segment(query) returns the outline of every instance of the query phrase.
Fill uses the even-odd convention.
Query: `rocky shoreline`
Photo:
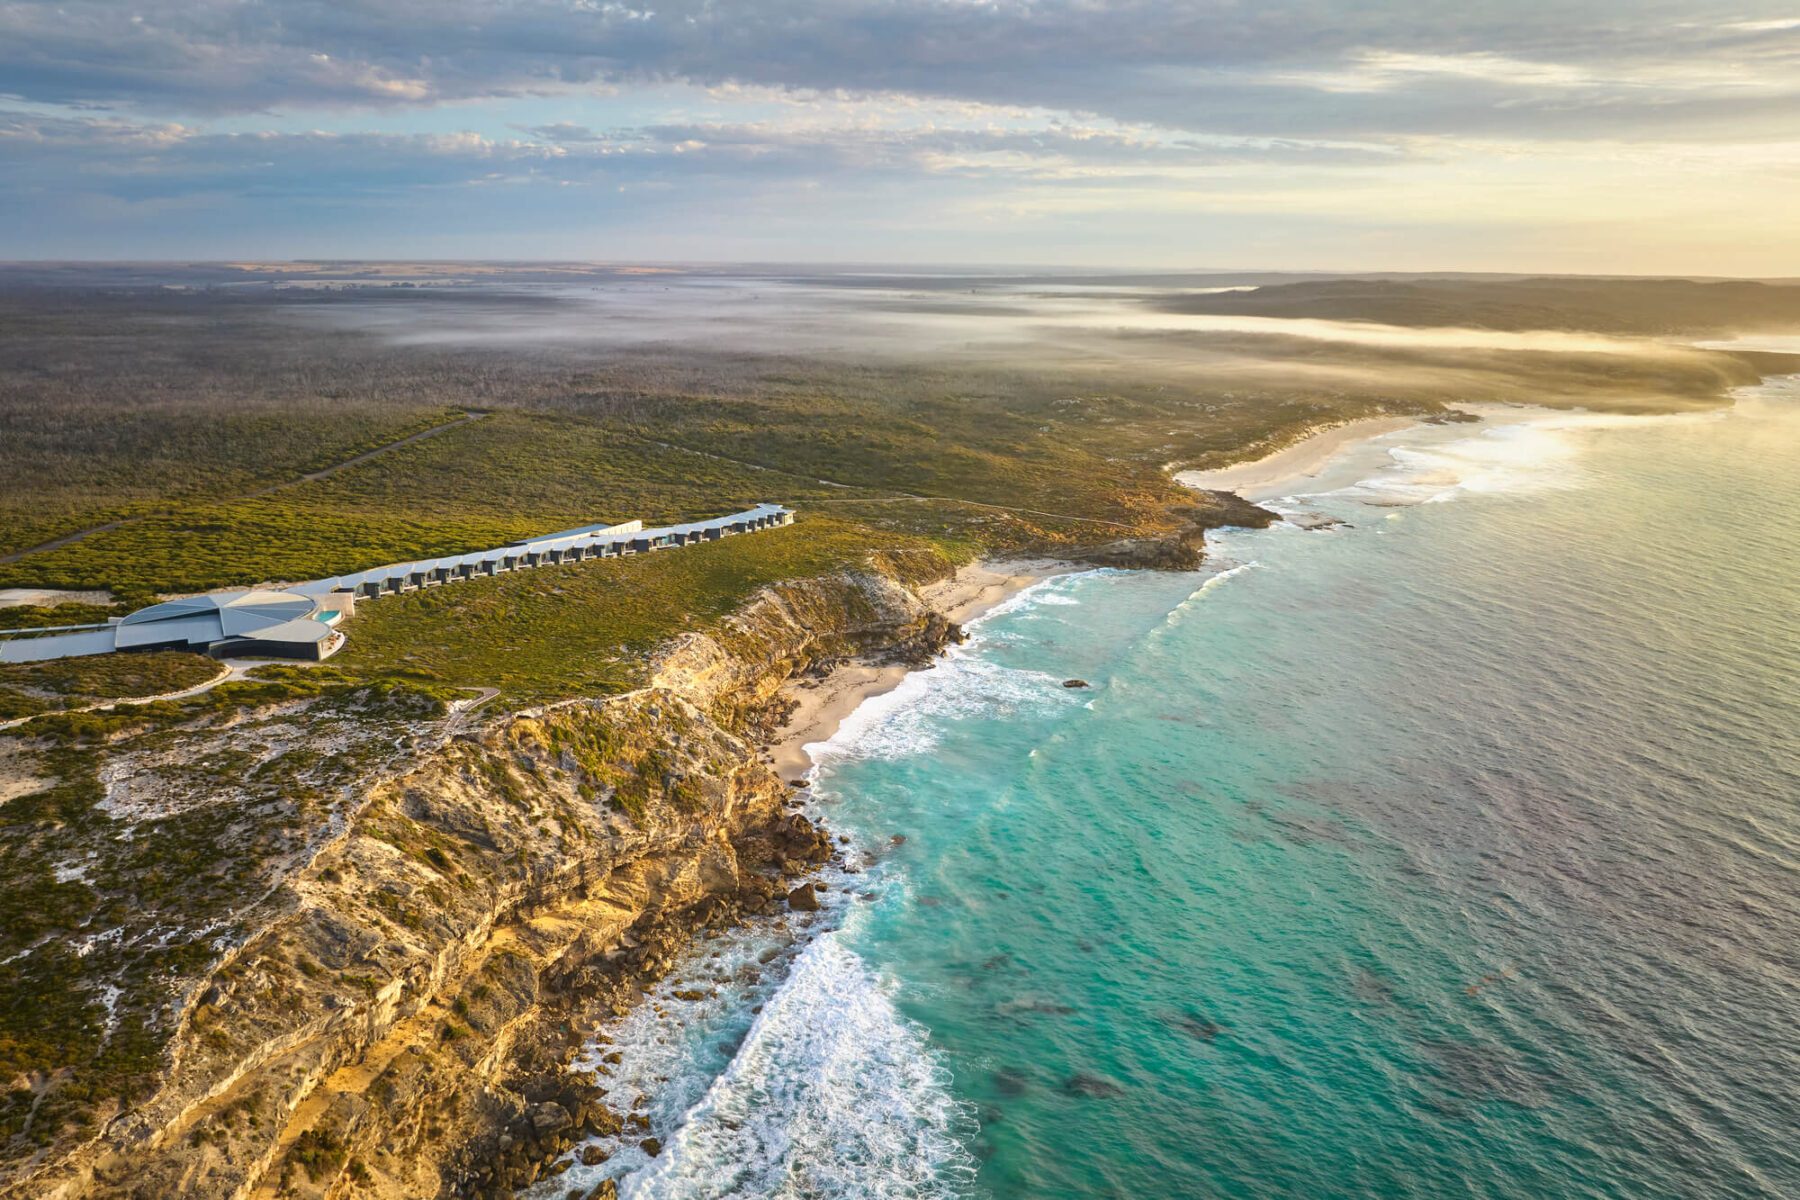
[[[415,730],[383,776],[327,807],[328,825],[304,852],[267,865],[270,889],[229,951],[178,989],[155,1094],[63,1130],[29,1160],[8,1166],[0,1191],[8,1200],[243,1200],[510,1196],[603,1153],[584,1138],[632,1138],[647,1155],[661,1152],[635,1099],[610,1094],[605,1054],[588,1069],[572,1065],[597,1028],[632,1011],[696,938],[818,909],[812,874],[831,864],[855,872],[826,832],[801,812],[796,789],[773,770],[796,679],[824,677],[850,661],[901,672],[926,663],[963,634],[921,591],[945,580],[949,564],[873,555],[867,570],[770,586],[711,632],[678,637],[658,659],[648,686],[632,693]],[[1214,497],[1187,526],[1157,543],[1108,544],[1083,554],[1090,561],[1173,568],[1196,562],[1205,528],[1269,517],[1234,498]],[[316,726],[306,701],[268,709],[258,719],[302,731]],[[1002,597],[1034,576],[988,572],[967,602]],[[156,765],[145,759],[131,778],[134,795],[156,796]],[[299,735],[282,744],[282,754],[330,754]],[[242,725],[187,736],[241,744]],[[612,1195],[609,1181],[578,1195]]]
[[[765,750],[781,708],[770,703],[792,675],[853,655],[925,662],[959,633],[908,586],[928,564],[907,564],[768,588],[712,635],[691,634],[670,646],[644,690],[491,718],[478,729],[415,736],[412,756],[331,818],[342,833],[318,841],[309,857],[290,862],[238,946],[185,988],[157,1093],[100,1123],[88,1139],[64,1138],[10,1172],[0,1195],[61,1200],[164,1198],[508,1196],[558,1170],[580,1135],[631,1132],[640,1116],[607,1094],[604,1071],[570,1072],[586,1033],[635,1005],[696,934],[817,906],[806,876],[836,857],[833,842],[798,810],[794,789],[770,771]],[[264,716],[306,727],[302,703]],[[138,794],[155,794],[150,770],[132,777]]]

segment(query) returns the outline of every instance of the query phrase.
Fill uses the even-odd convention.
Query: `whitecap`
[[[1059,606],[1081,603],[1073,594],[1082,579],[1112,571],[1094,571],[1046,579],[1014,595],[970,624],[971,644],[951,648],[933,670],[910,672],[892,691],[865,700],[843,720],[830,739],[803,747],[815,764],[812,776],[817,781],[819,767],[846,760],[897,759],[924,752],[936,745],[949,722],[968,719],[1004,719],[1024,713],[1046,713],[1075,704],[1057,675],[1007,666],[973,653],[980,643],[1009,641],[1013,636],[987,627],[989,620],[1004,613],[1022,613],[1037,605]]]
[[[651,1166],[621,1180],[625,1200],[698,1200],[703,1197],[946,1198],[965,1193],[974,1165],[963,1143],[975,1130],[971,1112],[951,1092],[948,1076],[921,1027],[903,1017],[866,964],[833,933],[820,937],[799,956],[787,981],[760,1013],[730,1064],[694,1105]]]
[[[967,623],[965,629],[977,643],[986,635],[986,627],[997,617],[1027,610],[1040,605],[1076,604],[1080,602],[1072,593],[1080,588],[1084,581],[1098,577],[1121,573],[1113,568],[1099,568],[1049,577],[1023,588]]]
[[[949,723],[964,720],[1004,720],[1024,714],[1049,712],[1070,702],[1059,678],[1043,672],[1015,668],[953,652],[932,671],[911,673],[893,691],[865,701],[844,720],[830,739],[804,747],[816,765],[829,767],[834,761],[905,758],[928,750],[937,744]]]
[[[1602,431],[1643,428],[1650,424],[1707,422],[1718,418],[1714,413],[1653,416],[1570,412],[1551,413],[1489,425],[1471,436],[1443,442],[1424,441],[1388,446],[1386,464],[1333,494],[1383,508],[1449,501],[1465,494],[1515,494],[1582,487],[1591,480],[1583,462],[1589,445],[1587,435]]]

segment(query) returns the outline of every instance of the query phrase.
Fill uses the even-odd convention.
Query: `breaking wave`
[[[830,932],[802,951],[790,976],[757,1018],[733,1060],[689,1113],[651,1169],[627,1178],[621,1192],[629,1200],[692,1200],[709,1197],[927,1199],[965,1195],[975,1167],[963,1144],[975,1125],[968,1107],[953,1098],[948,1079],[921,1027],[903,1017],[864,962]]]
[[[1720,414],[1682,414],[1658,417],[1581,413],[1561,413],[1521,421],[1492,424],[1472,436],[1434,444],[1428,441],[1388,448],[1389,463],[1344,489],[1332,494],[1378,506],[1401,506],[1449,501],[1463,494],[1525,493],[1586,486],[1590,477],[1582,461],[1590,447],[1589,435],[1610,430],[1641,430],[1648,422],[1697,423],[1715,421]]]
[[[834,761],[901,758],[927,750],[938,743],[948,724],[956,721],[1005,719],[1019,713],[1050,711],[1068,706],[1073,700],[1056,675],[1010,667],[973,652],[975,646],[953,647],[931,670],[911,672],[889,693],[864,700],[841,724],[830,740],[806,746],[815,763],[829,770]],[[1096,571],[1052,578],[1022,590],[968,625],[975,642],[1009,640],[1020,635],[985,631],[984,626],[992,618],[1042,605],[1053,607],[1080,604],[1067,590]]]

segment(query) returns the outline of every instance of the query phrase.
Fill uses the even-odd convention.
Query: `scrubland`
[[[530,571],[360,604],[347,647],[327,665],[271,667],[198,696],[108,711],[68,712],[115,697],[159,695],[206,681],[218,666],[193,654],[129,655],[0,669],[0,719],[31,718],[0,738],[0,991],[0,1063],[17,1083],[0,1102],[0,1136],[9,1170],[50,1146],[86,1137],[154,1091],[185,997],[218,958],[260,928],[251,903],[305,865],[343,820],[342,799],[442,727],[445,706],[494,687],[501,708],[640,687],[654,651],[682,631],[712,630],[763,586],[860,567],[914,583],[984,553],[1084,554],[1122,539],[1157,539],[1228,520],[1234,511],[1173,484],[1169,472],[1259,455],[1322,427],[1376,414],[1435,414],[1464,401],[1531,402],[1650,412],[1715,405],[1769,362],[1648,342],[1590,348],[1415,343],[1132,326],[1131,311],[1282,314],[1512,329],[1590,329],[1631,336],[1721,330],[1714,292],[1563,288],[1554,296],[1485,284],[1176,296],[1150,290],[1082,330],[1033,330],[1033,297],[1006,299],[1007,334],[973,350],[946,336],[926,351],[850,336],[832,352],[777,336],[625,342],[566,335],[593,315],[559,297],[168,291],[141,280],[115,287],[84,276],[81,287],[13,287],[0,300],[0,586],[111,590],[119,605],[0,610],[0,625],[96,621],[159,595],[312,578],[471,549],[598,520],[688,521],[771,500],[799,510],[794,526],[665,553]],[[940,296],[908,311],[960,328]],[[973,327],[1002,308],[959,299]],[[305,477],[392,446],[322,478]]]

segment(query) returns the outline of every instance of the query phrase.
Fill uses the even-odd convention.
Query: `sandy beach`
[[[770,752],[774,770],[785,779],[800,779],[813,763],[804,746],[829,739],[844,719],[865,700],[893,690],[912,668],[905,665],[851,663],[835,669],[824,679],[806,679],[790,682],[783,694],[799,703]],[[1051,560],[1022,560],[1014,561],[978,561],[960,568],[954,576],[920,590],[924,600],[959,625],[973,620],[1026,587],[1045,578],[1075,569],[1069,564]]]
[[[1210,471],[1186,471],[1175,474],[1176,481],[1198,489],[1231,491],[1253,501],[1292,493],[1297,485],[1318,477],[1341,451],[1370,438],[1418,425],[1414,417],[1379,417],[1360,420],[1330,428],[1257,460]]]

